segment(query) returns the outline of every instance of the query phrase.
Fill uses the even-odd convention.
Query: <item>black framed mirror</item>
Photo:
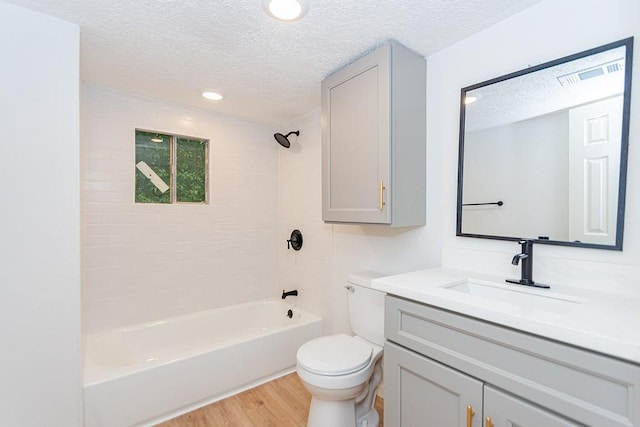
[[[633,38],[628,38],[463,88],[461,93],[456,236],[506,240],[531,239],[538,243],[615,250],[621,250],[623,241],[632,63]]]

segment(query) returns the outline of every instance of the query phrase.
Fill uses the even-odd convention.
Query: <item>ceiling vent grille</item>
[[[609,62],[596,66],[574,72],[557,77],[558,80],[562,86],[568,86],[576,84],[589,79],[613,73],[621,71],[624,69],[624,59],[622,58]]]

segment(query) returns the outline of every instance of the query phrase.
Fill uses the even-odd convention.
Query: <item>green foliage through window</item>
[[[206,163],[205,159],[206,153],[206,141],[178,137],[177,139],[176,186],[176,197],[179,202],[191,202],[195,203],[205,201],[206,193],[206,173],[205,169]]]
[[[135,199],[136,203],[207,203],[207,188],[208,140],[136,130],[135,140],[136,154],[136,172]]]

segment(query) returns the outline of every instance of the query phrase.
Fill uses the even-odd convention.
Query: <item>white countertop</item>
[[[374,279],[372,283],[373,288],[398,296],[497,324],[640,364],[640,300],[555,284],[549,290],[505,283],[503,277],[439,268],[435,268]],[[515,297],[515,302],[459,292],[447,288],[470,278],[483,285],[483,281],[499,291]]]

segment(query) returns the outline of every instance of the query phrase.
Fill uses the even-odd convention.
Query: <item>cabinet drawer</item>
[[[551,410],[588,425],[629,426],[640,424],[640,408],[638,390],[640,383],[640,367],[635,365],[556,342],[426,305],[387,295],[385,307],[385,334],[387,339],[512,393]]]
[[[569,420],[550,412],[489,386],[484,386],[484,394],[483,417],[486,421],[484,425],[489,426],[501,427],[506,426],[533,426],[556,427],[578,427],[579,425]]]

